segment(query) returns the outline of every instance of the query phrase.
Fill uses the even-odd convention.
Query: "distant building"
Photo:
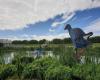
[[[4,47],[9,47],[11,45],[12,41],[7,39],[0,39],[0,43],[2,43]]]

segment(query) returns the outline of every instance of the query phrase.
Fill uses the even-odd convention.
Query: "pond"
[[[100,57],[90,56],[85,56],[87,57],[83,56],[81,58],[81,63],[84,64],[86,62],[91,62],[97,64],[99,64],[100,62]]]
[[[60,55],[57,55],[56,56],[54,55],[53,51],[43,51],[41,50],[40,52],[39,50],[34,50],[34,51],[22,51],[22,52],[17,52],[17,51],[14,52],[14,51],[11,51],[11,52],[3,52],[2,55],[0,55],[0,61],[2,61],[4,64],[8,64],[11,63],[12,61],[17,55],[20,55],[20,56],[34,57],[35,58],[39,56],[44,57],[44,56],[51,56],[51,57],[56,57],[58,59],[60,58]],[[88,59],[86,59],[86,57],[85,56],[82,56],[81,61],[82,64],[84,64],[86,62],[86,60],[88,60],[88,63],[90,61],[91,62],[97,63],[97,64],[100,63],[100,58],[92,56],[91,57],[88,57]],[[1,53],[0,53],[1,54]]]
[[[16,52],[5,52],[1,54],[3,55],[0,55],[0,57],[2,61],[4,64],[8,64],[12,62],[12,61],[15,57],[16,56],[18,55],[23,56],[32,57],[37,58],[35,57],[39,56],[43,57],[44,55],[47,56],[51,56],[52,58],[53,54],[53,51],[40,51],[34,50],[36,51],[25,51],[20,53]],[[21,54],[22,53],[24,54]]]

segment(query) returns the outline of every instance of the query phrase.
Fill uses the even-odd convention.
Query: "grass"
[[[15,59],[16,59],[16,63],[12,64],[8,64],[11,65],[13,65],[16,70],[17,68],[16,72],[14,69],[15,72],[14,75],[10,76],[7,77],[6,80],[20,80],[20,78],[18,74],[20,74],[21,78],[23,77],[23,71],[25,75],[25,78],[26,76],[29,80],[33,79],[32,75],[30,78],[29,74],[33,75],[33,76],[37,75],[40,79],[38,80],[66,80],[67,77],[68,79],[69,80],[75,80],[71,78],[73,77],[72,76],[81,78],[81,80],[99,80],[100,78],[100,64],[93,62],[95,61],[90,61],[91,59],[91,57],[95,57],[100,59],[100,43],[94,43],[92,46],[88,47],[86,52],[85,53],[86,59],[87,57],[86,63],[82,64],[78,63],[73,56],[74,52],[74,50],[72,44],[50,44],[45,48],[43,49],[48,50],[52,50],[54,53],[55,57],[49,58],[44,58],[46,57],[35,59],[32,60],[34,61],[29,61],[29,58],[25,58],[25,62],[21,62],[22,59],[19,59],[23,57],[20,57],[25,55],[25,51],[29,50],[33,50],[41,45],[35,45],[37,44],[33,45],[32,44],[26,45],[22,45],[25,47],[23,48],[4,48],[0,49],[0,51],[2,54],[4,50],[4,52],[11,51],[16,51],[16,54],[18,54]],[[1,65],[0,72],[1,70],[0,77],[1,75],[5,75],[8,76],[6,74],[2,74],[5,72],[2,72],[7,70],[9,69],[8,67],[10,67],[4,64],[1,64],[0,67]],[[2,65],[7,67],[7,68],[6,67],[4,71],[4,68],[2,66]],[[59,59],[55,56],[59,55]],[[46,72],[48,74],[43,74]],[[46,79],[44,79],[45,77],[46,75]],[[28,62],[29,62],[30,63],[26,63],[28,64],[25,63]],[[68,77],[65,76],[67,75]],[[42,77],[43,79],[40,78]],[[65,69],[62,69],[63,68]],[[41,76],[38,76],[39,75]],[[60,76],[62,77],[59,77]]]

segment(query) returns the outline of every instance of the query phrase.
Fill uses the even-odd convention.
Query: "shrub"
[[[100,64],[96,65],[97,64],[79,64],[74,66],[73,66],[72,70],[73,68],[73,75],[76,76],[80,77],[82,80],[99,80],[100,78],[99,74],[100,76]]]
[[[94,77],[95,80],[100,80],[100,64],[97,64],[95,68],[97,70],[95,71],[96,73]]]
[[[4,80],[10,76],[14,75],[16,71],[16,67],[13,65],[7,64],[9,65],[0,65],[0,80]]]
[[[38,65],[34,64],[36,65],[30,64],[26,66],[23,71],[23,79],[30,79],[34,78],[35,79],[40,78],[40,70],[41,72],[40,68],[41,69]]]
[[[27,65],[24,69],[23,74],[24,78],[31,78],[29,79],[34,78],[38,78],[40,80],[44,80],[45,78],[45,72],[50,66],[55,65],[57,66],[61,64],[55,59],[50,57],[45,57],[43,58],[38,59],[31,64]]]
[[[26,64],[31,63],[35,60],[34,59],[33,57],[27,57],[25,56],[21,57],[17,56],[12,62],[12,64],[16,64],[20,62],[22,64]]]
[[[20,78],[21,78],[24,67],[25,66],[27,66],[27,64],[31,63],[35,60],[34,59],[33,57],[23,57],[25,56],[21,57],[17,56],[16,57],[12,62],[13,65],[14,63],[17,69],[17,72],[16,72],[20,80]]]
[[[53,67],[49,67],[45,73],[46,73],[46,78],[44,79],[49,80],[67,80],[71,79],[71,72],[72,72],[71,68],[65,66],[59,65],[60,66]]]
[[[58,52],[59,56],[60,54],[60,59],[59,59],[62,64],[63,62],[63,65],[70,66],[71,67],[76,64],[76,60],[74,56],[74,50],[73,52],[72,48],[66,48],[63,46],[62,45],[60,49],[58,48],[59,49],[54,52]]]
[[[4,46],[3,43],[0,43],[0,47],[3,47]]]

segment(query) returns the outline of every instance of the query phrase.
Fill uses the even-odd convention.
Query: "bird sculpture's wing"
[[[83,38],[83,37],[85,34],[85,32],[79,28],[75,28],[73,29],[72,30],[73,34],[72,38],[74,35],[74,40],[79,40],[77,39]]]
[[[79,28],[74,28],[70,30],[69,29],[69,33],[71,37],[71,39],[75,47],[78,48],[86,47],[89,43],[87,39],[84,39],[84,36],[89,35],[90,36],[94,33],[91,33],[85,34],[85,32]]]
[[[88,40],[90,37],[91,36],[93,35],[93,32],[90,32],[86,34],[85,33],[84,38]]]

